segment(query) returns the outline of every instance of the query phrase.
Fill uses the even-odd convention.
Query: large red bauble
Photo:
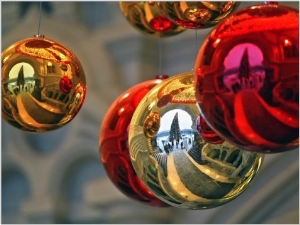
[[[210,32],[200,49],[194,66],[195,76],[195,88],[197,101],[203,116],[209,125],[224,139],[246,150],[267,153],[274,153],[294,149],[299,146],[299,19],[298,10],[277,4],[264,4],[245,8],[232,15],[223,21]]]
[[[136,108],[144,96],[155,86],[160,83],[163,79],[168,78],[165,76],[156,77],[162,79],[154,79],[140,83],[132,87],[119,96],[112,104],[104,117],[100,131],[99,142],[99,150],[100,158],[108,175],[108,176],[113,183],[123,194],[132,199],[150,206],[161,207],[165,207],[170,206],[166,203],[165,203],[152,194],[136,174],[136,173],[131,163],[128,146],[128,139],[129,125],[134,112]]]

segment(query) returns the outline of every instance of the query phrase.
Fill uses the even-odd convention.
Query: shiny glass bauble
[[[84,101],[86,94],[86,78],[81,64],[77,57],[66,47],[55,41],[46,38],[42,35],[36,35],[32,38],[24,39],[11,45],[2,52],[2,118],[11,125],[19,129],[24,131],[41,133],[57,129],[70,122],[78,113]]]
[[[196,97],[203,116],[209,125],[224,139],[246,150],[267,153],[281,152],[297,148],[299,144],[299,19],[298,10],[289,7],[276,4],[264,4],[245,8],[224,20],[215,28],[208,35],[200,49],[194,66]]]
[[[144,183],[158,198],[175,207],[189,209],[202,209],[220,206],[236,198],[248,187],[260,168],[263,160],[263,154],[244,151],[225,141],[220,144],[212,144],[204,141],[198,133],[196,122],[197,118],[200,113],[196,103],[194,87],[194,76],[192,72],[188,72],[170,77],[151,89],[140,102],[136,109],[130,122],[129,137],[129,151],[132,164],[137,174]]]
[[[229,1],[217,2],[211,1],[213,2],[189,1],[177,1],[167,2],[162,1],[156,3],[161,10],[162,14],[180,26],[191,29],[200,29],[212,27],[214,26],[232,13],[237,9],[241,2]]]
[[[161,76],[156,79],[145,81],[134,86],[127,90],[114,101],[108,110],[102,122],[99,139],[99,150],[100,158],[108,175],[108,176],[115,186],[124,194],[131,199],[150,206],[161,207],[170,206],[159,199],[147,188],[136,174],[130,160],[128,144],[128,132],[130,121],[135,110],[141,100],[149,91],[152,88],[161,82],[167,76]]]
[[[146,35],[153,37],[160,38],[172,36],[176,35],[186,30],[185,28],[178,25],[169,19],[164,15],[161,12],[157,5],[153,2],[144,2],[140,1],[134,2],[129,2],[125,1],[123,2],[119,2],[120,8],[124,16],[131,25],[136,29]]]

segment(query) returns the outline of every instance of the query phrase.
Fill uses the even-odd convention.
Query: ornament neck
[[[278,2],[268,1],[264,1],[264,4],[267,5],[278,5]]]
[[[165,74],[158,74],[160,75],[156,75],[155,78],[158,79],[163,79],[161,80],[169,78],[169,76]]]
[[[33,35],[35,38],[45,38],[45,35],[41,34],[37,34]]]

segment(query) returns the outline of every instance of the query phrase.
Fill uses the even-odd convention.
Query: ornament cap
[[[266,5],[275,4],[273,5],[278,5],[278,2],[268,1],[264,1],[264,4]]]
[[[45,38],[45,35],[41,34],[37,34],[33,35],[35,38]]]
[[[157,79],[163,79],[161,80],[169,78],[169,76],[165,74],[159,74],[154,77]]]

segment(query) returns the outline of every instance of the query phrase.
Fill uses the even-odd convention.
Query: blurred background
[[[299,224],[299,149],[281,153],[266,155],[261,171],[246,191],[232,202],[213,209],[199,210],[189,210],[170,207],[166,208],[156,208],[133,201],[119,192],[109,180],[99,159],[98,146],[99,132],[102,120],[109,106],[123,91],[140,82],[154,78],[159,72],[159,54],[161,54],[161,72],[170,76],[189,71],[193,68],[197,51],[211,28],[196,31],[198,47],[195,43],[195,30],[187,30],[177,35],[161,39],[146,36],[135,29],[127,22],[120,9],[119,2],[53,2],[42,2],[40,33],[64,45],[73,51],[81,61],[86,75],[88,87],[86,100],[81,110],[72,122],[58,130],[43,134],[24,133],[9,125],[3,119],[1,124],[2,194],[2,223],[132,223],[187,223],[205,224],[270,223]],[[31,37],[38,32],[40,2],[5,2],[1,1],[1,47],[2,51],[14,42]],[[298,9],[299,2],[286,2],[278,2]],[[243,1],[238,9],[262,2],[247,2]]]

